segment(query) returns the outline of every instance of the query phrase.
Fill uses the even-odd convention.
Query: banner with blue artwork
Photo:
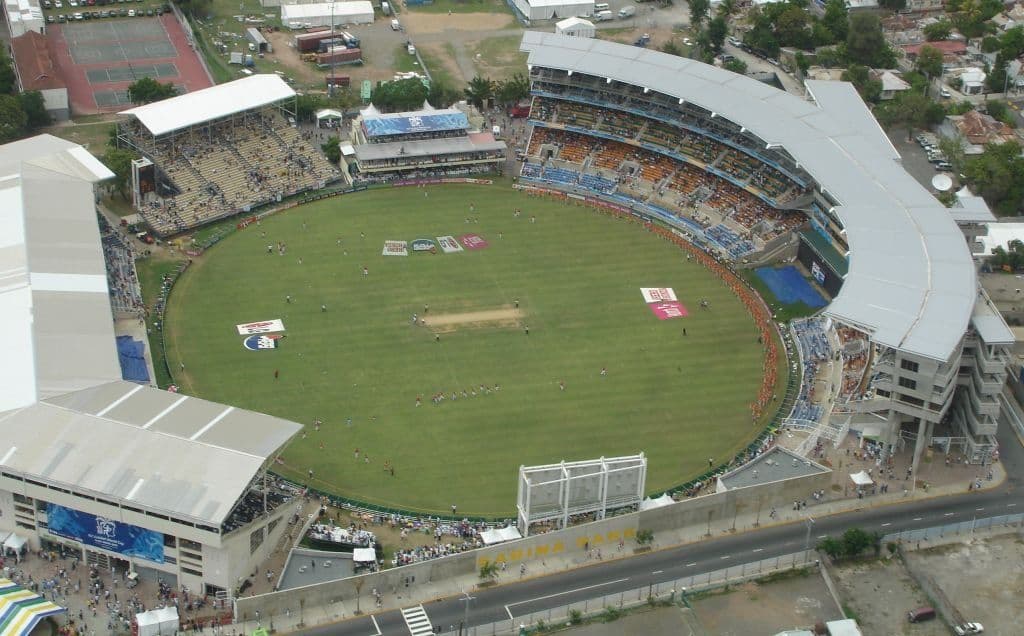
[[[164,534],[130,524],[53,504],[47,504],[48,528],[52,534],[74,540],[84,544],[131,557],[143,559],[158,563],[164,563]]]
[[[456,130],[464,130],[469,128],[469,121],[464,113],[457,111],[447,110],[433,113],[423,112],[418,114],[373,116],[364,117],[363,124],[367,137],[371,138],[416,133],[442,132]]]

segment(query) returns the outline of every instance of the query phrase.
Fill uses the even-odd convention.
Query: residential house
[[[938,133],[945,138],[954,139],[959,141],[966,155],[976,155],[984,153],[984,145],[991,143],[1001,144],[1011,141],[1021,141],[1019,136],[1013,128],[995,119],[989,115],[972,110],[962,115],[948,115],[938,129]]]

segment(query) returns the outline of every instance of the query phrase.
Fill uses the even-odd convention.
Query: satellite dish
[[[931,184],[938,192],[947,192],[953,187],[953,179],[948,174],[937,174],[932,179]]]

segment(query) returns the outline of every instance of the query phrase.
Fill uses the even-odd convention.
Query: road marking
[[[763,549],[761,548],[758,548],[753,550],[754,554],[755,553],[763,551]]]
[[[431,622],[422,605],[401,609],[401,613],[411,636],[431,636],[434,632]]]
[[[514,620],[514,618],[508,606],[506,604],[505,608],[510,620]]]
[[[887,527],[891,525],[891,523],[885,523],[880,525],[882,526],[880,527]]]
[[[824,535],[820,535],[816,538],[820,539],[824,539],[827,538],[828,535],[826,535],[822,534]]]
[[[730,558],[730,555],[727,555],[720,557],[720,559],[725,560]]]
[[[914,518],[913,521],[920,521],[923,519],[919,517],[918,518]]]
[[[1016,503],[1011,503],[1006,505],[1008,506],[1006,507],[1012,507],[1016,506]]]
[[[956,513],[952,513],[953,512],[949,513],[945,513],[944,516],[948,517],[951,516],[952,516]]]
[[[508,604],[505,609],[513,606],[544,600],[560,596],[588,590],[604,586],[612,585],[618,583],[624,582],[629,580],[629,577],[597,584],[565,591],[544,596]]]
[[[383,635],[376,620],[374,615],[370,615],[370,617],[376,630],[376,634],[372,635],[373,636],[379,636]]]
[[[696,565],[696,563],[690,563],[685,567],[692,567]]]
[[[984,510],[983,506],[982,508],[976,508],[976,511],[982,511]]]
[[[655,575],[663,573],[663,570],[660,570],[652,572],[652,575]]]

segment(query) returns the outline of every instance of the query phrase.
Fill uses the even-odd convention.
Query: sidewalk
[[[930,480],[927,488],[921,487],[904,495],[902,486],[887,493],[860,498],[826,499],[819,502],[808,499],[806,508],[799,511],[790,508],[777,510],[776,519],[770,519],[767,511],[740,514],[735,520],[724,519],[711,522],[711,536],[720,537],[749,530],[798,522],[810,516],[817,518],[857,510],[964,493],[968,483],[978,477],[979,466],[966,467],[933,460],[934,467],[917,481]],[[430,602],[443,597],[455,596],[474,589],[481,581],[475,573],[449,579],[411,586],[392,593],[384,589],[382,606],[375,609],[375,601],[369,590],[362,598],[342,600],[329,606],[303,609],[303,621],[306,627],[355,618],[357,606],[366,615]],[[537,578],[602,562],[590,558],[584,553],[575,553],[529,564],[525,578]],[[706,540],[707,526],[702,524],[657,534],[652,548],[657,551]],[[226,628],[225,634],[248,633],[262,625],[285,633],[301,628],[297,608],[285,616],[263,617],[259,625],[255,621]],[[1001,464],[984,468],[981,489],[986,490],[1001,486],[1006,476]],[[836,479],[848,479],[848,473],[868,467],[868,461],[853,460],[851,450],[851,460],[843,463],[843,469],[836,469]],[[521,581],[518,567],[512,567],[497,576],[498,585]],[[602,555],[604,561],[634,556],[628,543],[621,551],[610,550]],[[835,453],[845,458],[845,447],[841,446]],[[992,480],[986,479],[989,467],[993,474]]]

